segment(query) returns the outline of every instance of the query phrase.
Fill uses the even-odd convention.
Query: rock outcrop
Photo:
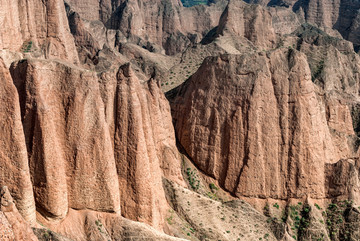
[[[30,226],[18,211],[16,207],[13,199],[7,187],[3,186],[0,191],[0,236],[1,240],[7,241],[11,241],[15,240],[20,241],[38,241]]]
[[[171,122],[170,110],[163,95],[153,79],[142,84],[133,72],[129,64],[121,66],[115,79],[105,74],[101,78],[103,84],[102,95],[104,99],[107,121],[110,125],[110,134],[113,139],[116,165],[119,178],[122,209],[124,216],[134,220],[144,221],[158,227],[162,224],[164,217],[162,216],[167,205],[162,187],[162,176],[179,183],[183,182],[181,174],[180,162],[175,145],[174,132]]]
[[[316,89],[311,80],[311,73],[305,56],[297,51],[280,49],[273,52],[267,56],[263,53],[208,58],[194,75],[181,87],[172,105],[177,136],[181,144],[197,166],[204,172],[218,180],[225,189],[238,196],[281,199],[310,197],[319,199],[328,198],[325,171],[325,164],[339,161],[338,146],[333,142],[326,118],[326,111],[322,101],[316,93]],[[346,156],[351,156],[353,152],[349,151]]]
[[[2,8],[0,14],[0,24],[3,28],[0,32],[0,49],[6,49],[31,54],[39,57],[63,59],[73,63],[78,63],[78,57],[72,36],[69,29],[63,1],[59,0],[42,1],[38,0],[26,0],[16,1],[2,0],[1,3]]]
[[[167,235],[146,224],[129,220],[125,218],[115,214],[100,212],[89,210],[76,210],[70,209],[66,218],[58,223],[49,222],[43,219],[39,220],[49,228],[48,230],[40,229],[34,230],[38,235],[44,237],[44,233],[48,239],[43,239],[44,241],[50,239],[57,241],[73,241],[94,240],[98,241],[119,240],[141,240],[158,241],[156,240],[165,241],[179,241],[184,240]],[[64,236],[57,235],[59,233],[63,234]],[[50,230],[56,231],[56,233]],[[64,238],[65,236],[69,238]]]
[[[68,1],[69,5],[84,18],[88,20],[102,20],[104,24],[107,28],[121,31],[128,41],[135,43],[148,49],[153,52],[162,52],[164,49],[166,53],[172,55],[181,52],[190,44],[194,42],[199,42],[206,33],[217,25],[221,14],[225,6],[225,2],[219,2],[210,6],[203,5],[190,8],[184,8],[179,0],[165,1],[158,0],[150,2],[146,1],[113,1],[111,7],[107,4],[105,9],[112,9],[111,15],[108,19],[97,15],[98,12],[104,12],[101,7],[95,7],[102,5],[105,1],[88,1],[92,3],[87,4],[77,1]],[[93,6],[100,11],[97,12],[93,11]]]
[[[336,240],[349,231],[352,239],[359,239],[360,171],[359,152],[360,134],[360,58],[353,50],[353,44],[340,36],[357,43],[359,17],[355,10],[360,8],[356,2],[282,1],[259,0],[260,6],[235,0],[219,0],[207,5],[184,8],[179,0],[87,0],[83,1],[41,0],[1,0],[0,25],[0,99],[3,103],[0,108],[0,187],[4,186],[0,199],[0,239],[39,240],[178,240],[162,232],[182,238],[201,239],[235,239],[306,240],[322,238]],[[333,212],[344,220],[342,227],[334,226]],[[180,84],[168,94],[172,111],[160,87],[169,90]],[[270,9],[260,5],[284,6]],[[317,25],[321,30],[303,21]],[[340,209],[332,210],[338,204]]]
[[[8,185],[13,196],[17,201],[17,207],[24,218],[31,223],[34,223],[36,219],[35,214],[35,205],[31,181],[30,179],[28,161],[22,122],[19,101],[19,96],[11,78],[11,75],[0,58],[0,100],[3,103],[0,108],[0,120],[2,124],[0,130],[0,158],[1,162],[0,169],[0,186]]]
[[[19,93],[24,130],[29,159],[30,172],[32,179],[37,209],[46,216],[57,219],[65,218],[69,206],[80,210],[85,208],[120,213],[120,201],[117,177],[111,142],[105,117],[104,108],[96,75],[91,72],[71,67],[54,61],[26,60],[12,66],[12,76]]]
[[[321,28],[332,35],[339,36],[339,32],[342,37],[354,43],[357,48],[360,44],[359,38],[360,32],[360,15],[358,11],[360,8],[359,2],[355,1],[342,1],[338,0],[334,1],[328,1],[312,0],[308,1],[294,0],[249,0],[245,2],[266,6],[270,6],[276,9],[280,7],[294,11],[299,17],[309,23]]]
[[[162,177],[167,178],[181,184],[183,183],[179,158],[175,144],[174,132],[171,120],[170,109],[163,94],[154,80],[141,82],[132,71],[130,65],[121,66],[117,74],[113,71],[98,76],[93,72],[55,61],[30,59],[14,63],[11,68],[12,79],[16,87],[11,82],[11,77],[5,68],[2,69],[4,88],[2,96],[9,106],[4,105],[3,118],[5,123],[1,150],[4,164],[0,177],[1,183],[8,185],[14,194],[21,213],[30,221],[35,221],[34,197],[37,210],[42,216],[52,220],[62,220],[67,215],[69,208],[80,210],[87,209],[120,214],[121,208],[123,216],[148,223],[159,229],[163,228],[164,214],[168,207],[162,185]]]
[[[235,39],[241,37],[246,39],[253,43],[255,46],[271,48],[275,45],[275,34],[274,30],[272,26],[272,17],[269,11],[259,5],[249,4],[242,1],[230,1],[226,8],[221,17],[219,24],[217,28],[217,36],[222,35],[231,35]]]

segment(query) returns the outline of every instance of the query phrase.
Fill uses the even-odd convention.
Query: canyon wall
[[[63,1],[61,0],[42,1],[38,0],[26,0],[14,1],[2,0],[1,3],[2,8],[0,14],[0,23],[2,27],[0,34],[0,48],[11,51],[16,51],[26,53],[32,53],[39,57],[63,59],[73,63],[79,63],[72,35],[70,34]]]

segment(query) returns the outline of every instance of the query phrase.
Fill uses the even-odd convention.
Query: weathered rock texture
[[[112,154],[112,145],[108,130],[108,126],[105,120],[104,106],[102,101],[96,75],[93,73],[84,71],[55,62],[40,61],[36,60],[20,62],[12,67],[12,74],[14,82],[19,92],[24,130],[29,158],[30,171],[33,184],[37,208],[46,215],[55,218],[64,218],[69,207],[80,209],[88,208],[98,210],[120,212],[119,201],[119,189],[117,183],[117,177],[114,158]]]
[[[108,75],[101,76],[103,85],[102,89],[106,112],[107,123],[112,123],[110,127],[110,132],[113,139],[115,157],[119,178],[122,208],[124,216],[129,218],[150,223],[159,228],[165,217],[162,216],[167,206],[162,185],[162,176],[180,183],[184,182],[182,180],[180,164],[175,144],[174,133],[172,125],[169,107],[163,95],[154,80],[146,81],[143,86],[131,69],[129,64],[121,66],[115,79]]]
[[[268,11],[259,5],[248,4],[242,1],[230,1],[226,8],[221,17],[219,24],[217,28],[217,35],[230,35],[236,38],[242,37],[247,39],[251,41],[254,45],[261,47],[273,47],[275,43],[275,35],[274,30],[272,26],[272,17],[269,11]]]
[[[89,0],[81,1],[73,0],[68,0],[64,1],[74,6],[76,12],[78,12],[84,18],[88,20],[99,20],[105,23],[110,17],[113,12],[117,7],[124,2],[126,1],[122,0]]]
[[[314,199],[324,204],[342,199],[350,199],[360,204],[359,164],[360,58],[356,55],[350,42],[329,36],[322,31],[307,24],[300,25],[304,19],[323,28],[334,27],[345,37],[356,43],[358,27],[355,2],[277,1],[261,4],[291,6],[297,15],[286,8],[267,9],[261,6],[233,0],[226,5],[222,0],[213,5],[184,8],[179,0],[164,1],[106,0],[67,1],[66,5],[60,0],[0,0],[2,8],[0,12],[0,56],[0,100],[4,103],[0,108],[0,186],[7,185],[15,201],[4,191],[1,198],[0,233],[8,239],[37,240],[25,220],[36,226],[36,221],[67,237],[42,229],[34,229],[38,236],[61,240],[127,240],[131,239],[174,240],[146,226],[127,219],[144,222],[174,235],[183,232],[179,237],[205,238],[204,226],[214,230],[210,239],[264,238],[285,240],[294,235],[306,240],[316,237],[327,228],[318,221],[320,213],[312,212],[314,223],[306,234],[286,227],[294,222],[275,206],[291,209],[293,202],[306,201],[306,205],[315,208]],[[172,106],[178,140],[188,156],[201,171],[206,182],[194,186],[196,176],[180,163],[169,105],[158,85],[163,81],[170,90],[177,78],[178,84],[194,73],[177,91]],[[269,204],[279,210],[270,210],[272,217],[286,219],[287,224],[265,223],[267,218],[239,200],[222,205],[218,200],[216,185],[220,185],[224,196],[230,200],[240,198],[250,201],[260,210]],[[359,211],[351,203],[345,216],[347,223],[358,224]],[[186,223],[189,233],[171,227],[172,207],[177,212],[179,225]],[[199,194],[183,189],[182,167],[189,186]],[[207,58],[197,71],[204,57],[221,53],[239,53]],[[334,236],[330,230],[326,238],[340,237],[340,230]],[[216,216],[219,209],[231,217]],[[250,232],[256,225],[261,228],[260,233]],[[308,206],[301,206],[301,218],[307,217],[303,212]],[[354,229],[352,238],[358,239],[359,231]],[[89,71],[74,65],[80,61]],[[189,209],[192,204],[200,210]],[[248,235],[242,237],[238,230]],[[24,56],[29,59],[17,61]],[[243,219],[237,220],[235,213]],[[202,194],[217,200],[205,198]]]
[[[35,197],[36,209],[43,216],[53,220],[62,219],[67,215],[69,208],[93,210],[120,214],[120,206],[123,216],[151,224],[161,230],[164,220],[164,213],[168,208],[162,186],[162,178],[166,177],[180,184],[183,184],[179,158],[176,150],[173,126],[171,122],[170,109],[163,94],[154,80],[142,83],[132,72],[130,65],[121,66],[117,74],[113,71],[103,74],[99,77],[93,72],[55,61],[32,59],[14,63],[11,68],[12,78],[16,87],[11,82],[11,77],[5,68],[2,69],[4,88],[2,96],[9,106],[4,105],[3,117],[5,125],[1,151],[4,164],[0,178],[1,183],[9,186],[15,195],[20,211],[28,220],[33,221],[35,213],[33,196]]]
[[[20,241],[36,241],[38,240],[29,225],[24,219],[18,211],[7,187],[5,186],[0,189],[0,236],[1,240],[7,240],[11,241],[15,240]]]
[[[360,72],[359,57],[353,50],[352,44],[350,42],[329,36],[315,27],[305,24],[295,31],[295,35],[298,37],[293,45],[299,50],[306,54],[312,75],[312,80],[318,87],[319,95],[323,97],[325,103],[328,123],[333,139],[338,147],[340,157],[345,159],[353,156],[348,154],[358,150],[358,141],[359,135],[357,132],[357,137],[354,137],[354,130],[356,131],[358,121],[358,110],[360,82],[359,73]]]
[[[105,8],[112,9],[111,18],[104,18],[98,15],[96,11],[93,11],[93,6],[103,12],[100,5],[105,2],[93,1],[89,4],[84,4],[78,1],[68,1],[71,7],[83,17],[88,20],[102,20],[106,27],[113,29],[120,30],[125,37],[130,41],[146,48],[152,51],[162,51],[163,48],[167,54],[175,54],[182,51],[192,42],[199,42],[204,35],[211,29],[217,25],[221,14],[225,6],[224,1],[210,6],[197,6],[193,8],[184,8],[179,0],[166,1],[132,1],[113,1],[111,7],[107,4]]]
[[[360,42],[359,40],[360,30],[360,16],[358,10],[360,9],[360,5],[358,1],[348,0],[350,1],[342,1],[338,0],[334,1],[324,0],[326,1],[314,0],[307,1],[295,0],[264,0],[266,1],[258,0],[249,0],[245,2],[253,3],[275,7],[283,7],[291,9],[297,13],[300,18],[304,18],[307,22],[323,29],[330,33],[337,34],[331,29],[334,29],[340,33],[342,37],[354,43],[355,46],[359,46]]]
[[[69,62],[78,63],[78,58],[73,39],[69,31],[68,24],[63,1],[59,0],[39,1],[41,0],[22,0],[18,1],[2,0],[0,3],[2,7],[0,11],[0,24],[2,28],[0,32],[0,49],[8,49],[12,51],[20,51],[42,56],[48,58],[58,58],[68,60]]]
[[[284,199],[296,197],[328,198],[325,171],[325,164],[339,161],[338,147],[332,140],[326,117],[325,107],[315,91],[315,87],[311,80],[311,73],[305,56],[297,51],[280,49],[266,56],[265,54],[246,54],[238,56],[226,56],[207,58],[199,70],[180,89],[172,106],[178,139],[197,166],[204,172],[220,181],[224,188],[238,196]],[[349,150],[348,157],[353,154]]]
[[[185,240],[166,235],[163,233],[146,224],[129,220],[115,214],[113,214],[88,210],[76,210],[70,209],[66,218],[60,223],[47,222],[46,220],[41,220],[47,227],[70,238],[74,241],[93,240],[99,241],[118,240],[131,240],[168,241]],[[64,239],[60,236],[48,230],[48,235],[53,239],[57,237],[56,241],[70,241],[70,239]],[[41,234],[38,230],[37,233]],[[42,233],[44,233],[43,229]]]
[[[8,185],[13,196],[17,201],[17,207],[25,219],[31,223],[35,223],[35,206],[32,188],[32,184],[30,179],[28,161],[23,128],[21,121],[21,116],[19,102],[19,97],[16,89],[13,83],[9,72],[0,58],[0,100],[3,103],[0,108],[0,120],[2,124],[0,128],[0,158],[1,162],[0,169],[0,186]]]

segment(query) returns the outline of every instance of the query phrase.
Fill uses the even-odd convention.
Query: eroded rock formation
[[[42,1],[38,0],[30,0],[12,1],[5,0],[1,1],[2,8],[0,14],[0,24],[2,27],[2,31],[0,31],[0,48],[26,53],[31,53],[37,57],[42,56],[46,58],[55,58],[64,59],[73,63],[78,63],[78,58],[74,43],[73,38],[69,31],[68,24],[63,1],[61,0]]]
[[[228,190],[238,196],[284,199],[291,197],[299,198],[308,196],[314,198],[328,198],[325,171],[325,163],[333,163],[339,161],[338,146],[333,142],[327,122],[325,107],[317,95],[315,87],[311,80],[311,75],[305,55],[293,50],[277,50],[268,55],[262,54],[247,54],[239,56],[225,56],[208,58],[196,73],[180,88],[173,104],[176,131],[180,142],[199,168],[216,179]],[[351,117],[347,111],[345,119],[351,127]],[[350,149],[346,156],[352,156]],[[350,127],[350,133],[354,134]]]
[[[358,224],[359,212],[355,205],[360,204],[359,157],[359,122],[360,60],[352,45],[328,28],[335,26],[347,38],[356,38],[356,15],[343,16],[356,3],[333,3],[272,1],[271,5],[291,6],[296,14],[289,8],[268,8],[239,1],[231,0],[227,5],[221,0],[209,6],[183,7],[178,0],[165,1],[105,0],[67,1],[64,6],[62,0],[20,0],[14,2],[2,0],[0,14],[0,56],[0,99],[4,104],[0,108],[0,186],[7,185],[14,200],[4,190],[1,199],[0,234],[10,239],[37,240],[27,223],[32,225],[39,239],[71,240],[124,240],[131,239],[176,240],[158,231],[181,237],[199,239],[262,239],[281,240],[322,238],[335,240],[349,230],[352,238],[357,239],[360,230],[346,228]],[[342,228],[325,226],[324,222],[331,219],[330,213],[323,215],[320,209],[344,199],[339,215],[346,219]],[[188,78],[186,82],[172,92],[172,110],[178,143],[183,155],[178,153],[170,108],[160,87],[169,90]],[[294,228],[293,209],[307,221]],[[338,37],[331,37],[314,26],[303,23],[306,19]],[[261,214],[238,198],[248,201],[265,214]],[[341,30],[351,23],[345,35]],[[334,12],[328,16],[324,15],[327,11]],[[251,232],[259,226],[259,232]]]
[[[0,189],[0,236],[1,240],[8,241],[16,240],[23,241],[27,240],[32,241],[38,241],[30,226],[23,217],[18,211],[13,199],[7,187],[5,186]]]
[[[265,9],[259,5],[255,5],[247,4],[242,1],[230,1],[222,15],[219,24],[217,28],[217,35],[232,35],[233,38],[237,38],[242,37],[250,41],[255,45],[261,47],[265,47],[272,48],[275,44],[275,35],[274,30],[272,26],[272,18],[270,13]]]
[[[118,74],[105,74],[99,79],[94,73],[54,61],[40,60],[25,60],[13,65],[11,69],[13,79],[20,97],[21,114],[28,154],[30,172],[24,171],[25,177],[31,177],[37,209],[44,216],[54,219],[61,219],[65,217],[69,208],[80,209],[90,209],[99,211],[120,213],[120,206],[124,209],[123,216],[150,223],[159,228],[163,222],[163,214],[167,208],[161,184],[163,176],[182,184],[180,164],[175,144],[169,108],[163,95],[153,80],[143,87],[128,65],[121,67]]]
[[[19,101],[19,96],[14,85],[10,74],[0,58],[0,99],[3,104],[0,108],[0,118],[2,125],[1,124],[0,147],[0,156],[1,160],[0,173],[0,186],[7,185],[10,189],[13,196],[17,201],[17,207],[25,219],[31,223],[35,223],[35,203],[32,188],[32,184],[30,179],[28,161],[21,117]]]
[[[210,6],[197,6],[193,8],[183,8],[180,0],[162,1],[132,1],[112,1],[111,8],[109,1],[106,5],[105,9],[112,9],[111,16],[104,19],[102,16],[98,16],[97,12],[91,9],[99,9],[101,13],[101,6],[106,2],[91,1],[87,4],[77,1],[68,1],[69,5],[83,17],[88,20],[102,20],[105,26],[111,29],[120,30],[125,37],[130,41],[146,48],[153,52],[160,52],[165,50],[166,54],[172,55],[183,51],[189,44],[200,41],[203,36],[211,29],[217,26],[219,18],[225,6],[225,2],[219,2]]]

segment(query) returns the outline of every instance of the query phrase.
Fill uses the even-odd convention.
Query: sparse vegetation
[[[50,238],[50,235],[49,230],[45,230],[43,234],[43,236],[46,240]]]
[[[197,180],[196,175],[196,170],[191,170],[191,168],[187,168],[186,173],[188,178],[188,182],[192,189],[194,190],[198,190],[200,186],[200,182],[201,181]]]
[[[103,233],[103,229],[102,231],[103,226],[100,220],[96,220],[95,223],[98,228],[98,231],[101,233]]]
[[[311,77],[313,82],[318,78],[319,78],[323,70],[324,66],[324,60],[321,60],[315,67],[311,68]]]
[[[21,51],[25,53],[31,52],[33,44],[33,42],[31,41],[27,41],[29,42],[24,42],[23,46],[22,47]]]
[[[351,201],[346,200],[335,203],[330,203],[326,209],[327,210],[322,212],[323,215],[325,220],[326,220],[326,224],[331,240],[339,240],[340,237],[342,238],[340,240],[351,240],[351,238],[350,234],[352,233],[353,227],[350,223],[346,222],[345,216],[349,213],[352,208],[353,202]]]
[[[219,190],[218,189],[218,188],[214,183],[210,183],[209,186],[209,188],[213,191]]]

